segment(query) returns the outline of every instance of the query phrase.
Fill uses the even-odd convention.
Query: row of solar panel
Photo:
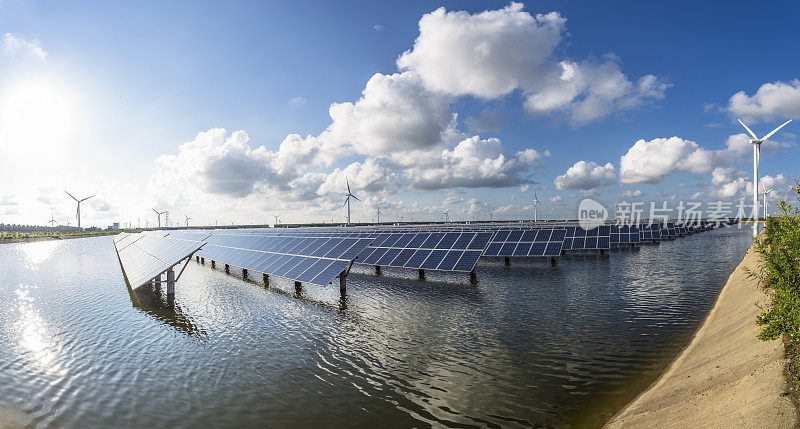
[[[331,237],[261,236],[212,235],[207,241],[210,245],[269,252],[279,254],[283,254],[352,261],[373,239],[364,239]]]
[[[349,261],[337,259],[282,254],[253,250],[225,247],[213,245],[207,245],[196,255],[204,258],[232,266],[250,270],[305,283],[320,285],[328,284],[348,267]]]
[[[548,229],[505,230],[498,230],[489,242],[495,243],[512,242],[527,242],[531,243],[536,242],[550,242],[563,241],[563,239],[566,235],[566,229]]]
[[[525,256],[530,257],[554,257],[560,255],[563,247],[563,238],[562,241],[550,242],[493,242],[489,244],[484,252],[484,256],[517,256],[521,257]]]
[[[414,233],[392,234],[379,234],[375,238],[370,247],[380,247],[410,249],[473,250],[483,250],[491,237],[491,233],[460,232],[450,233],[435,233]]]
[[[391,267],[434,270],[472,272],[481,254],[482,250],[461,250],[390,248],[381,247],[377,248],[368,247],[356,261],[363,264]]]

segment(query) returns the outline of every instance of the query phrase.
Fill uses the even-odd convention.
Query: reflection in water
[[[31,292],[35,287],[21,284],[15,291],[19,316],[16,325],[16,329],[20,336],[19,344],[29,353],[29,361],[34,363],[41,369],[49,374],[64,375],[65,371],[55,362],[58,350],[58,346],[52,342],[52,335],[38,311]]]
[[[28,243],[22,245],[18,245],[17,248],[21,250],[27,262],[33,266],[37,266],[48,259],[54,252],[57,249],[61,246],[62,242],[59,240],[53,240],[49,241],[44,241]]]
[[[206,333],[193,322],[191,318],[184,313],[179,305],[174,302],[174,297],[163,293],[159,285],[151,284],[140,287],[135,290],[128,287],[129,294],[133,307],[153,317],[163,323],[173,327],[183,333],[203,339],[206,338]]]

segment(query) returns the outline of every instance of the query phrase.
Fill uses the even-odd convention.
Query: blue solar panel
[[[464,252],[464,253],[458,262],[452,270],[457,271],[471,272],[474,268],[477,262],[481,255],[481,251],[471,251],[469,250]]]
[[[427,249],[419,249],[414,254],[404,266],[406,268],[420,268],[422,264],[432,251]]]
[[[447,251],[441,250],[435,250],[431,252],[431,253],[425,261],[420,268],[427,269],[436,269],[441,262],[445,255],[446,255]]]
[[[450,250],[443,259],[437,270],[452,271],[454,267],[459,260],[463,255],[465,251],[457,250]]]

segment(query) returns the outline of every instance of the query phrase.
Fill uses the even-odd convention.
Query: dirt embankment
[[[757,338],[759,329],[754,320],[760,311],[754,302],[764,303],[766,298],[755,279],[748,277],[746,269],[756,269],[758,264],[758,255],[751,249],[729,278],[711,311],[688,345],[652,385],[607,422],[606,428],[733,428],[782,428],[797,427],[798,420],[785,378],[784,343],[779,340],[765,342]]]

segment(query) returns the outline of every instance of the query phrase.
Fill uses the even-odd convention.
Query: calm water
[[[703,233],[635,251],[615,251],[610,256],[562,259],[556,268],[544,262],[504,264],[500,261],[482,261],[477,268],[479,284],[470,285],[467,277],[429,273],[427,281],[418,281],[410,271],[386,269],[380,278],[357,266],[349,278],[347,298],[341,301],[337,287],[307,287],[296,297],[292,283],[279,281],[267,287],[192,262],[176,287],[175,307],[154,291],[130,295],[125,285],[110,237],[0,246],[0,420],[45,427],[127,426],[148,427],[228,426],[465,427],[595,426],[654,379],[688,339],[707,313],[730,272],[738,264],[750,242],[750,231],[734,227]]]

